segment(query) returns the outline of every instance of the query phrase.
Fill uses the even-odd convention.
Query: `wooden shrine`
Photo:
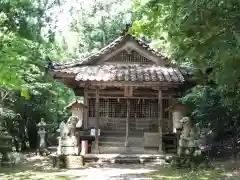
[[[145,42],[129,34],[120,37],[96,53],[75,63],[69,64],[54,64],[52,71],[53,77],[75,91],[76,96],[84,96],[83,123],[83,127],[86,131],[95,128],[95,152],[105,153],[111,147],[118,147],[122,150],[132,148],[145,149],[150,146],[158,151],[162,152],[163,148],[163,136],[170,134],[174,134],[173,129],[172,111],[166,109],[172,105],[173,100],[181,95],[180,90],[185,81],[184,77],[179,69],[172,65],[168,58],[150,48]],[[101,132],[99,136],[99,128]]]

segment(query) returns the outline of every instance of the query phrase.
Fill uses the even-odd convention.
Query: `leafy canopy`
[[[221,84],[235,85],[237,83],[240,76],[240,25],[240,16],[239,11],[240,5],[240,1],[230,0],[226,2],[221,0],[198,0],[194,1],[188,0],[172,0],[168,1],[146,0],[134,0],[134,4],[133,8],[135,17],[135,21],[133,25],[134,32],[138,35],[143,34],[158,41],[156,46],[169,54],[179,63],[186,61],[191,62],[203,72],[205,73],[206,69],[214,67],[213,72],[209,75],[209,79],[213,79],[216,83]]]

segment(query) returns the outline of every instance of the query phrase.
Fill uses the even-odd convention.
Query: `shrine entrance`
[[[130,99],[130,113],[129,130],[130,134],[132,132],[137,132],[141,133],[146,132],[157,132],[158,130],[158,100],[156,99]]]

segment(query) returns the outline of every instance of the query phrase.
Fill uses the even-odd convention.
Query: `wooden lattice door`
[[[130,114],[129,131],[132,132],[146,132],[157,131],[157,126],[158,104],[156,99],[131,99],[130,102]],[[154,128],[155,126],[155,130]]]

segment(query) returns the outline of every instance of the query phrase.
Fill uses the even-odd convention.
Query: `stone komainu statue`
[[[185,167],[191,167],[193,168],[205,162],[206,157],[202,154],[202,150],[200,148],[200,141],[201,137],[200,135],[201,133],[200,128],[199,126],[192,123],[191,124],[191,119],[188,117],[183,117],[180,122],[182,123],[183,127],[181,135],[179,140],[178,153],[178,157],[176,157],[176,160],[175,165]]]
[[[75,136],[76,125],[79,120],[80,119],[76,116],[73,116],[69,117],[69,118],[66,124],[67,124],[69,133],[68,135],[71,136]]]
[[[191,124],[190,119],[189,117],[183,117],[180,121],[183,125],[182,135],[183,137],[187,137],[190,136],[191,128],[192,128]]]

